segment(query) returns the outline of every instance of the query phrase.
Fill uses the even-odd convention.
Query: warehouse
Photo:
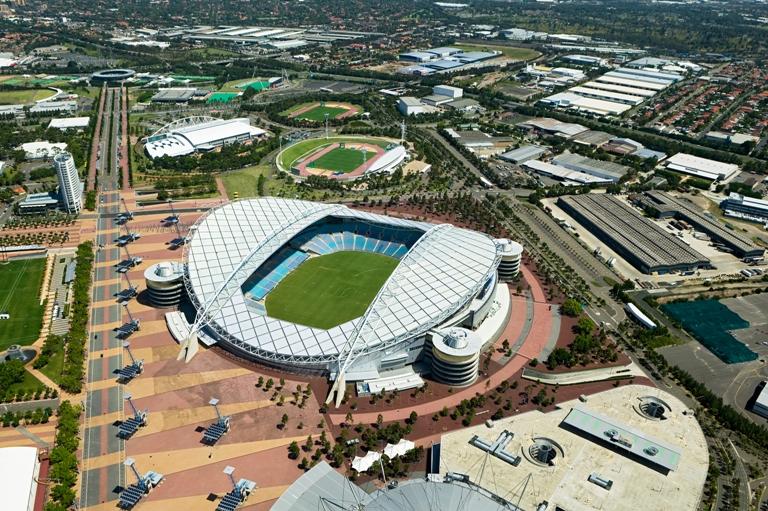
[[[730,164],[699,157],[685,153],[678,153],[668,159],[663,163],[666,169],[683,173],[710,180],[722,181],[730,178],[739,172],[739,166],[735,164]]]
[[[629,171],[628,167],[608,161],[603,161],[597,160],[573,153],[565,152],[553,158],[553,162],[566,168],[594,176],[613,182],[618,182]]]
[[[741,258],[752,260],[757,259],[762,259],[765,250],[756,244],[749,238],[736,233],[703,213],[700,209],[688,201],[679,199],[665,192],[657,191],[647,191],[637,199],[641,206],[659,218],[673,218],[686,221],[698,231],[706,233],[713,242],[721,245]]]
[[[573,186],[596,185],[600,185],[611,184],[610,180],[566,168],[562,166],[536,160],[530,160],[521,164],[524,168],[545,176],[562,182],[567,185]]]
[[[638,81],[639,82],[663,85],[665,88],[675,82],[672,80],[655,76],[639,75],[634,73],[624,72],[623,70],[619,69],[620,70],[607,72],[604,76],[609,76]]]
[[[585,97],[571,92],[562,92],[546,97],[539,101],[547,105],[580,111],[602,116],[618,116],[630,109],[630,105]]]
[[[75,129],[84,129],[89,125],[90,119],[89,117],[71,117],[69,118],[55,118],[51,120],[48,126],[49,129],[53,128],[54,129],[64,130]]]
[[[617,76],[609,73],[595,79],[598,82],[616,84],[635,88],[646,89],[658,92],[666,88],[667,84],[662,84],[645,82],[634,79],[629,75],[621,75]]]
[[[587,131],[589,129],[579,124],[571,123],[565,123],[555,119],[549,118],[535,118],[516,124],[517,127],[527,131],[531,131],[548,135],[557,136],[564,138],[570,138]]]
[[[679,239],[644,217],[631,207],[613,195],[601,194],[586,194],[575,196],[563,196],[558,199],[557,205],[618,254],[640,271],[647,274],[657,273],[663,274],[675,271],[691,271],[710,266],[710,261]]]
[[[683,76],[675,73],[668,73],[645,69],[631,68],[621,68],[616,71],[627,74],[663,80],[666,80],[674,82],[678,81],[684,78]]]
[[[621,93],[639,97],[648,98],[656,94],[656,91],[651,90],[608,83],[596,81],[590,81],[581,85],[588,88]]]
[[[580,86],[576,86],[569,89],[570,92],[579,94],[585,97],[621,103],[633,106],[640,105],[646,98],[623,93],[596,89]]]
[[[742,195],[731,192],[729,197],[720,202],[720,206],[723,210],[725,215],[746,220],[763,223],[768,223],[768,201],[763,200]]]
[[[400,61],[422,63],[427,62],[436,57],[432,53],[414,51],[400,54],[399,59]]]
[[[548,152],[550,148],[545,146],[531,145],[526,145],[504,153],[499,156],[502,160],[511,162],[517,164],[521,164],[531,160],[537,159]]]

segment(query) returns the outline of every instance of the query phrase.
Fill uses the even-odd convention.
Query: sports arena
[[[291,119],[314,122],[324,122],[326,115],[332,120],[341,120],[358,115],[361,111],[361,107],[350,103],[340,102],[330,102],[323,101],[319,102],[305,103],[292,108],[282,114]]]
[[[367,137],[330,137],[328,138],[303,140],[288,147],[278,154],[276,161],[279,169],[288,172],[300,178],[306,178],[313,175],[327,177],[333,179],[352,180],[368,174],[391,173],[406,160],[408,153],[403,145],[387,139]]]
[[[501,255],[496,240],[484,234],[446,224],[438,225],[395,218],[354,210],[342,205],[275,198],[262,198],[232,202],[211,210],[192,226],[184,254],[185,268],[184,283],[197,315],[187,331],[188,340],[217,345],[248,359],[291,371],[322,373],[352,381],[371,380],[390,370],[410,366],[421,356],[429,332],[450,328],[477,329],[486,318],[497,293],[497,268]]]

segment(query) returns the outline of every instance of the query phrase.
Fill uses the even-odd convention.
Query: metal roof
[[[493,239],[487,235],[449,225],[436,226],[349,209],[345,206],[275,198],[262,198],[235,202],[213,209],[193,226],[190,240],[185,248],[186,273],[185,282],[192,298],[210,328],[216,331],[222,339],[258,357],[279,361],[312,364],[334,361],[343,353],[379,350],[418,335],[436,326],[467,304],[493,274],[498,264],[497,248]],[[240,288],[250,275],[276,251],[302,230],[329,216],[356,219],[388,225],[414,228],[426,232],[402,259],[364,316],[326,330],[308,327],[261,315],[248,306]]]
[[[682,454],[678,448],[665,444],[658,440],[654,439],[642,432],[624,425],[613,419],[590,410],[585,407],[577,406],[572,409],[562,423],[587,434],[600,441],[609,443],[621,452],[627,453],[666,470],[672,471],[677,468]]]

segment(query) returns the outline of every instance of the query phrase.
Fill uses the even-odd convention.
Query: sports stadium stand
[[[243,289],[252,300],[259,301],[264,299],[280,282],[286,276],[312,255],[325,255],[341,251],[356,251],[376,253],[399,259],[403,257],[423,233],[412,229],[400,229],[354,220],[341,220],[322,223],[311,227],[293,238],[289,245],[279,250],[244,283]]]

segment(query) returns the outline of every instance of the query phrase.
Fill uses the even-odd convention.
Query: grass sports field
[[[37,340],[42,324],[43,309],[39,301],[39,293],[45,268],[46,258],[16,261],[0,264],[0,312],[10,313],[10,319],[0,321],[0,352],[13,344],[29,345]]]
[[[22,90],[4,90],[0,91],[0,104],[26,104],[53,96],[56,92],[46,89],[26,89]]]
[[[269,316],[291,322],[317,328],[328,329],[363,315],[372,300],[400,261],[384,255],[364,252],[344,251],[322,256],[310,258],[287,276],[267,295],[266,306]]]
[[[366,143],[376,145],[386,149],[391,142],[378,138],[363,137],[359,138],[349,137],[330,137],[329,139],[321,138],[316,138],[304,140],[296,143],[283,150],[277,157],[279,166],[286,171],[292,167],[298,159],[311,152],[321,147],[334,143],[346,142],[353,143]]]
[[[308,111],[300,114],[295,117],[296,119],[300,119],[318,122],[323,122],[325,118],[325,114],[327,113],[330,119],[334,119],[338,116],[348,111],[344,108],[342,108],[318,106]]]
[[[343,148],[339,147],[327,153],[310,163],[308,167],[347,173],[352,171],[376,155],[374,152]]]

